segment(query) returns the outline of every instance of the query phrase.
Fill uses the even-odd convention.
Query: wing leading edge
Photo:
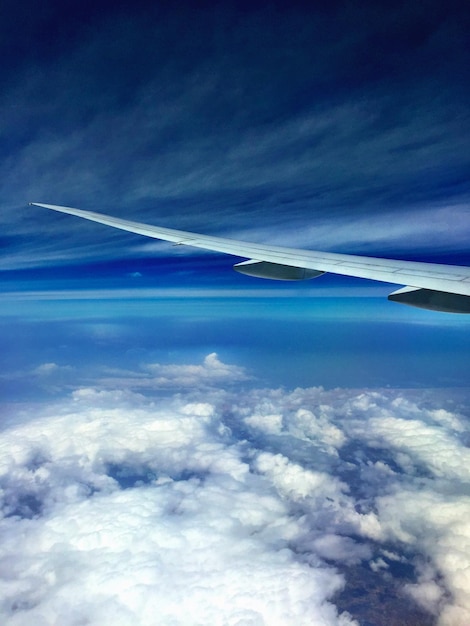
[[[422,308],[448,312],[470,313],[470,267],[407,261],[288,248],[240,241],[149,225],[85,210],[40,203],[29,204],[72,215],[130,232],[158,239],[249,259],[233,266],[237,271],[253,276],[282,280],[300,280],[314,278],[324,273],[331,273],[380,281],[405,286],[389,295],[390,300]]]

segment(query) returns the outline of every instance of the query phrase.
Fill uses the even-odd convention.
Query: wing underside
[[[281,280],[303,280],[317,277],[325,273],[331,273],[380,281],[405,286],[389,295],[390,300],[422,308],[448,312],[470,313],[470,268],[458,266],[397,260],[296,249],[240,241],[154,226],[79,209],[40,203],[30,203],[33,205],[76,216],[115,228],[157,239],[227,254],[248,259],[233,266],[237,271],[253,276]]]

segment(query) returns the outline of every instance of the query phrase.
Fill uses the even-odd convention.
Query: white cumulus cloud
[[[308,528],[290,515],[288,504],[278,495],[263,472],[253,473],[243,457],[243,448],[232,442],[213,406],[207,403],[179,403],[158,407],[145,405],[137,395],[134,410],[120,408],[121,395],[108,394],[108,405],[114,400],[114,407],[94,406],[96,391],[81,390],[70,407],[58,406],[50,415],[4,432],[1,439],[3,515],[0,557],[3,585],[1,614],[8,624],[130,624],[311,624],[312,614],[317,624],[354,624],[345,613],[341,618],[329,598],[343,586],[342,576],[316,558],[315,567],[298,558],[292,547],[303,538]]]
[[[3,624],[93,624],[194,625],[198,624],[351,626],[367,620],[380,626],[414,615],[437,620],[440,626],[466,626],[470,620],[470,509],[466,438],[469,424],[462,404],[457,411],[430,401],[424,392],[329,390],[321,389],[223,391],[229,381],[244,381],[248,375],[242,367],[225,364],[213,353],[200,364],[151,365],[136,372],[117,371],[113,389],[110,375],[105,386],[83,387],[53,405],[23,405],[0,434],[0,489],[2,518],[0,524],[0,615]],[[164,379],[169,388],[190,387],[190,391],[163,398],[157,385],[135,385],[141,379]],[[360,593],[364,599],[360,611],[353,600]],[[380,604],[370,582],[382,590]]]

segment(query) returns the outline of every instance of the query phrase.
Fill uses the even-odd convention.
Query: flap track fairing
[[[309,269],[284,265],[265,261],[249,260],[237,264],[233,266],[234,270],[243,274],[255,277],[276,280],[292,281],[305,280],[315,278],[325,273],[325,272]]]

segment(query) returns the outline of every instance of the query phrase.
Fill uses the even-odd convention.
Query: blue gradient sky
[[[247,279],[230,272],[231,259],[187,251],[25,205],[29,201],[49,202],[105,212],[167,226],[293,246],[465,264],[469,262],[468,99],[468,12],[465,3],[316,3],[310,6],[299,3],[179,3],[177,8],[165,3],[67,3],[67,8],[47,1],[39,11],[11,3],[1,24],[4,62],[0,71],[2,120],[0,155],[2,258],[2,290],[41,291],[159,288],[203,291],[221,289],[289,294],[303,302],[304,295],[338,297],[354,292],[382,297],[388,290],[368,282],[325,277],[300,288]],[[390,317],[428,320],[427,314],[400,311],[390,303]],[[433,323],[450,324],[444,317],[434,313]],[[355,317],[363,315],[363,302],[358,299]],[[28,314],[45,301],[30,301]],[[346,321],[355,305],[349,301],[347,309]]]
[[[426,626],[465,626],[470,618],[470,550],[468,478],[470,337],[468,316],[418,310],[386,301],[395,286],[328,275],[298,284],[257,280],[231,271],[237,259],[185,249],[35,207],[29,201],[72,206],[164,226],[286,246],[470,265],[470,72],[470,9],[467,2],[182,2],[46,1],[39,3],[5,2],[0,23],[0,411],[0,482],[2,506],[0,558],[19,565],[5,573],[12,590],[1,606],[3,623],[138,624],[191,624],[178,613],[186,597],[196,623],[216,623],[218,592],[225,600],[224,624],[259,625],[391,626],[390,619]],[[240,546],[232,567],[222,567],[227,546]],[[218,563],[198,562],[198,544]],[[131,529],[143,527],[148,540],[144,547]],[[130,542],[114,552],[117,537],[128,537]],[[38,582],[35,572],[55,572]],[[175,595],[161,583],[174,580]]]

